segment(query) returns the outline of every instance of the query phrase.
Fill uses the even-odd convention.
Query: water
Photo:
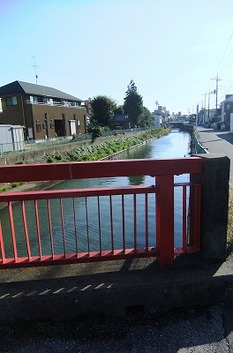
[[[74,199],[62,199],[62,209],[60,200],[51,200],[51,206],[52,226],[48,220],[46,201],[38,201],[42,253],[47,254],[51,253],[50,228],[54,239],[54,254],[63,254],[64,234],[66,241],[66,253],[72,253],[76,251],[95,251],[99,249],[100,241],[102,249],[107,250],[122,248],[124,235],[126,248],[133,248],[134,230],[134,213],[135,201],[133,195],[126,195],[124,199],[125,214],[122,214],[122,196],[112,196],[111,200],[108,196],[98,198],[94,197]],[[190,142],[190,135],[185,132],[175,132],[165,136],[151,141],[130,151],[118,155],[118,159],[140,159],[163,158],[177,158],[187,156]],[[146,176],[139,176],[135,177],[126,177],[73,180],[65,181],[51,188],[52,190],[61,189],[86,188],[107,186],[111,187],[135,185],[155,185],[154,177]],[[136,208],[137,222],[136,220],[137,247],[145,247],[145,195],[136,195]],[[24,235],[23,219],[20,208],[20,204],[14,204],[13,208],[16,232],[17,246],[19,250],[19,256],[26,256],[25,233]],[[38,255],[39,248],[36,236],[36,220],[33,208],[33,201],[26,202],[27,218],[32,255]],[[181,246],[182,211],[181,202],[181,190],[175,187],[175,247]],[[149,223],[148,232],[148,246],[155,246],[155,194],[148,194],[149,203],[148,216]],[[7,210],[0,210],[0,217],[2,221],[5,246],[8,257],[13,255],[11,240],[9,236],[10,228]],[[175,177],[175,182],[185,182],[190,180],[188,174]],[[61,209],[64,214],[64,229],[62,232],[61,216]],[[100,216],[100,224],[98,218],[98,209]],[[125,231],[121,225],[124,221]],[[114,240],[112,244],[111,240],[114,233]],[[101,233],[101,239],[97,236]]]

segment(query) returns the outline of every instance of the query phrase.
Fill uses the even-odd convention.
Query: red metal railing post
[[[174,259],[174,176],[162,176],[156,177],[156,186],[157,190],[156,199],[156,231],[157,243],[158,261],[160,265],[164,265],[171,264]]]
[[[194,200],[193,215],[194,219],[193,226],[193,246],[197,249],[199,250],[200,248],[200,236],[201,214],[200,209],[201,211],[201,189],[200,185],[196,185],[194,189]]]

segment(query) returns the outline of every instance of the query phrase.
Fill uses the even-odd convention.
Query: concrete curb
[[[21,269],[18,278],[14,275],[17,270],[3,270],[0,291],[0,321],[5,323],[25,320],[29,321],[50,320],[54,321],[63,320],[69,320],[89,316],[107,315],[114,317],[125,316],[128,312],[137,311],[148,313],[164,312],[170,309],[225,304],[231,304],[233,297],[233,287],[232,254],[224,264],[206,264],[200,261],[197,256],[179,258],[178,262],[171,266],[165,267],[159,267],[154,259],[147,261],[140,259],[136,261],[122,260],[120,264],[116,261],[105,262],[105,270],[102,272],[103,264],[82,264],[62,266],[51,266],[46,268],[28,269]],[[86,269],[85,274],[81,274],[84,265]]]

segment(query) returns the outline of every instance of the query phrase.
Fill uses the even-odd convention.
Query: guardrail
[[[0,267],[21,266],[73,262],[97,261],[101,260],[143,256],[156,256],[161,265],[172,263],[176,255],[185,252],[198,252],[200,248],[200,185],[192,182],[175,183],[175,175],[184,174],[200,174],[202,166],[202,161],[199,157],[173,159],[105,161],[47,164],[0,166],[0,182],[28,182],[37,181],[130,176],[152,176],[153,185],[146,185],[92,188],[65,190],[51,190],[27,192],[9,192],[0,194],[0,202],[7,202],[7,217],[3,218],[3,210],[0,215]],[[177,218],[181,221],[181,245],[178,249],[174,247],[174,231]],[[181,212],[176,216],[175,190],[179,190]],[[103,225],[107,229],[104,235]]]

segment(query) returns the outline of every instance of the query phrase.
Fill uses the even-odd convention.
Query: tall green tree
[[[143,111],[143,101],[142,96],[138,94],[136,85],[135,84],[133,80],[132,79],[127,87],[127,90],[125,94],[124,102],[124,106],[123,104],[125,114],[128,115],[132,127],[136,126]]]
[[[99,95],[99,96],[94,97],[92,101],[91,100],[92,116],[92,120],[94,120],[101,126],[106,126],[108,125],[111,118],[113,117],[115,109],[116,109],[116,105],[115,101],[110,98],[106,96]]]
[[[144,127],[149,127],[153,125],[153,118],[152,114],[149,110],[149,109],[143,106],[143,111],[139,118],[139,123],[138,121],[139,126]]]
[[[117,107],[114,112],[114,115],[120,115],[124,114],[124,109],[122,105],[121,105]]]

